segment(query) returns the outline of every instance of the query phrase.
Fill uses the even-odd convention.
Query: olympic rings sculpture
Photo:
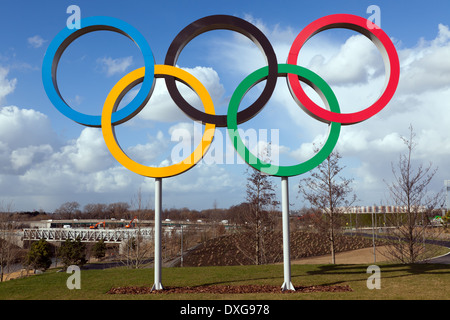
[[[164,65],[156,65],[150,47],[142,35],[132,26],[118,19],[107,17],[92,17],[81,19],[81,29],[63,29],[51,42],[43,60],[42,73],[44,88],[53,105],[65,116],[82,125],[101,128],[107,147],[116,160],[131,171],[144,176],[158,178],[174,176],[182,173],[193,167],[206,153],[213,139],[215,127],[227,127],[229,136],[238,154],[252,167],[262,172],[275,176],[287,177],[302,174],[314,168],[326,159],[333,150],[339,138],[341,125],[349,125],[365,121],[383,109],[393,97],[399,81],[400,67],[397,52],[389,37],[380,29],[361,17],[347,14],[336,14],[323,17],[309,24],[296,36],[289,53],[286,64],[279,64],[272,46],[264,34],[254,25],[242,19],[227,15],[213,15],[202,18],[185,27],[175,38],[169,47]],[[361,111],[350,113],[341,113],[338,101],[328,84],[314,72],[297,65],[298,56],[302,47],[311,37],[320,32],[331,28],[345,28],[361,33],[373,42],[381,53],[385,66],[386,82],[383,92],[376,102]],[[105,101],[101,115],[94,116],[77,112],[66,103],[59,92],[56,76],[59,61],[65,49],[77,38],[87,33],[100,30],[107,30],[117,32],[126,36],[136,43],[144,56],[144,66],[127,74],[112,88]],[[277,77],[286,77],[288,87],[293,98],[304,111],[315,119],[329,124],[329,132],[327,140],[318,153],[310,159],[297,165],[289,166],[276,166],[264,162],[250,152],[243,142],[237,129],[238,124],[244,123],[258,114],[269,100],[275,88]],[[122,151],[115,137],[114,126],[126,122],[139,113],[149,100],[154,88],[155,78],[164,78],[169,94],[177,106],[190,118],[205,124],[205,131],[201,142],[195,149],[193,153],[181,162],[167,167],[149,167],[138,163],[131,159]],[[216,29],[224,29],[237,32],[245,36],[259,47],[267,62],[267,66],[255,71],[244,79],[237,87],[230,100],[227,115],[216,115],[211,97],[200,81],[187,72],[175,66],[180,53],[189,42],[200,34]],[[177,88],[175,80],[186,84],[197,93],[203,104],[205,112],[200,111],[191,105],[182,97]],[[239,106],[246,92],[255,85],[266,79],[265,86],[260,95],[251,105],[238,112]],[[316,105],[305,93],[299,82],[301,81],[312,87],[321,97],[328,110]],[[139,83],[143,83],[138,93],[126,106],[117,111],[117,107],[125,94]]]

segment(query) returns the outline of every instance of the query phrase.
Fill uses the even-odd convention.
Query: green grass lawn
[[[426,264],[402,265],[396,264],[379,264],[381,271],[381,289],[368,290],[366,283],[369,276],[366,272],[368,265],[292,265],[292,282],[294,286],[309,285],[350,285],[352,292],[283,293],[261,294],[168,294],[126,295],[114,295],[106,294],[112,287],[127,286],[153,286],[153,269],[136,269],[116,268],[101,270],[81,270],[81,289],[69,290],[65,284],[70,274],[51,270],[41,275],[36,275],[26,278],[7,281],[0,284],[0,300],[27,300],[74,300],[85,299],[89,300],[134,299],[161,299],[165,300],[178,299],[200,300],[213,299],[265,300],[278,299],[292,300],[297,299],[343,299],[347,300],[360,299],[368,300],[381,299],[404,299],[437,300],[450,298],[450,269],[449,265]],[[283,265],[264,265],[262,266],[202,267],[190,268],[162,268],[162,282],[164,286],[179,286],[257,284],[281,285],[283,281]]]

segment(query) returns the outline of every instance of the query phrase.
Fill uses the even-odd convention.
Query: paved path
[[[336,253],[336,264],[370,264],[374,263],[373,247],[368,247],[370,248],[366,248]],[[320,256],[304,258],[296,260],[291,261],[292,264],[331,264],[331,254],[330,254]],[[375,255],[375,263],[380,262],[387,261],[387,258],[383,254],[385,250],[385,247],[381,246],[376,248]]]
[[[450,253],[448,253],[448,254],[434,258],[431,259],[427,261],[428,263],[449,264],[450,264]],[[450,240],[425,240],[426,243],[438,245],[445,247],[450,248]],[[386,235],[382,235],[378,234],[377,238],[390,238],[390,237]],[[370,234],[365,233],[361,233],[359,234],[368,237],[372,237],[372,235]]]
[[[429,260],[428,262],[431,263],[446,264],[450,264],[450,252],[444,255]],[[450,248],[450,240],[426,240],[427,244],[428,243],[434,244]]]
[[[431,259],[427,262],[429,263],[444,264],[450,264],[450,252],[445,255]]]
[[[338,253],[336,255],[336,264],[373,264],[374,262],[373,248],[367,248]],[[326,255],[299,259],[291,261],[292,264],[331,264],[331,253]],[[375,263],[389,261],[384,255],[386,248],[382,246],[376,247],[375,258]],[[446,264],[450,264],[450,252],[445,255],[434,258],[427,261],[427,263]],[[449,242],[447,247],[450,247],[450,242]]]

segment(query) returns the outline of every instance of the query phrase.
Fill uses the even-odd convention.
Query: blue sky
[[[355,179],[354,188],[362,206],[389,202],[385,181],[390,182],[392,178],[390,167],[405,150],[399,136],[408,134],[408,126],[412,124],[416,132],[418,145],[414,160],[418,163],[431,163],[439,169],[431,187],[434,192],[442,188],[444,179],[450,179],[447,161],[450,151],[449,126],[450,62],[450,4],[445,1],[410,2],[406,1],[269,1],[263,0],[229,1],[178,0],[164,1],[55,1],[15,1],[2,4],[2,18],[0,22],[0,175],[0,204],[12,203],[14,210],[53,210],[66,201],[78,201],[81,206],[90,203],[130,202],[140,188],[153,207],[153,179],[141,177],[123,168],[108,152],[99,129],[84,127],[66,118],[53,107],[44,90],[41,77],[42,60],[49,43],[66,24],[68,5],[75,4],[81,8],[81,18],[102,15],[121,19],[137,28],[147,40],[152,50],[157,64],[163,64],[168,47],[178,32],[195,20],[211,14],[228,14],[242,18],[256,25],[272,42],[280,64],[285,62],[290,45],[302,28],[316,19],[330,14],[347,13],[369,18],[368,5],[377,5],[380,9],[381,27],[391,38],[398,51],[401,65],[401,76],[398,90],[391,102],[381,113],[364,122],[343,128],[337,147],[343,156],[344,174]],[[323,32],[312,38],[302,50],[299,64],[316,72],[329,83],[336,95],[344,112],[363,109],[381,93],[384,79],[384,69],[377,48],[368,40],[352,31],[335,29]],[[63,97],[78,111],[100,114],[105,97],[114,84],[129,72],[144,65],[138,46],[123,36],[110,32],[94,32],[79,38],[63,54],[58,71],[59,86]],[[212,96],[217,113],[226,115],[227,103],[237,85],[250,73],[266,64],[260,52],[250,41],[234,32],[218,30],[200,35],[188,44],[181,54],[177,64],[201,80]],[[214,154],[184,174],[163,180],[163,207],[210,208],[216,200],[219,208],[241,203],[245,197],[245,171],[247,167],[226,145],[227,135],[223,128],[217,131],[215,150],[234,157],[234,164],[213,163]],[[163,83],[159,80],[149,105],[130,122],[117,127],[116,131],[120,144],[134,159],[150,165],[169,164],[174,148],[180,147],[179,140],[172,141],[177,134],[202,129],[170,103]],[[280,164],[296,164],[311,155],[312,142],[324,142],[327,126],[307,116],[293,101],[287,89],[285,79],[279,78],[275,95],[259,115],[239,127],[245,129],[278,130],[279,138],[277,142]],[[291,201],[296,209],[304,205],[303,200],[297,197],[298,176],[290,178]],[[262,84],[248,92],[244,105],[258,94]],[[279,186],[279,177],[273,180]]]

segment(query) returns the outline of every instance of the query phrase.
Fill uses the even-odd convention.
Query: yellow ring
[[[131,72],[123,77],[112,89],[106,98],[102,112],[101,126],[104,139],[109,150],[116,160],[128,169],[138,174],[149,177],[160,178],[174,176],[182,173],[193,167],[204,155],[207,151],[213,139],[215,130],[215,125],[209,123],[205,124],[205,128],[201,143],[196,148],[190,155],[181,162],[165,167],[148,167],[136,162],[128,157],[123,151],[119,145],[116,139],[111,121],[112,114],[124,91],[129,90],[131,86],[141,82],[145,74],[145,66]],[[208,92],[198,79],[189,73],[179,68],[167,65],[155,65],[155,77],[160,77],[163,75],[173,76],[181,80],[197,93],[203,104],[206,113],[214,115],[215,113],[213,102]]]

